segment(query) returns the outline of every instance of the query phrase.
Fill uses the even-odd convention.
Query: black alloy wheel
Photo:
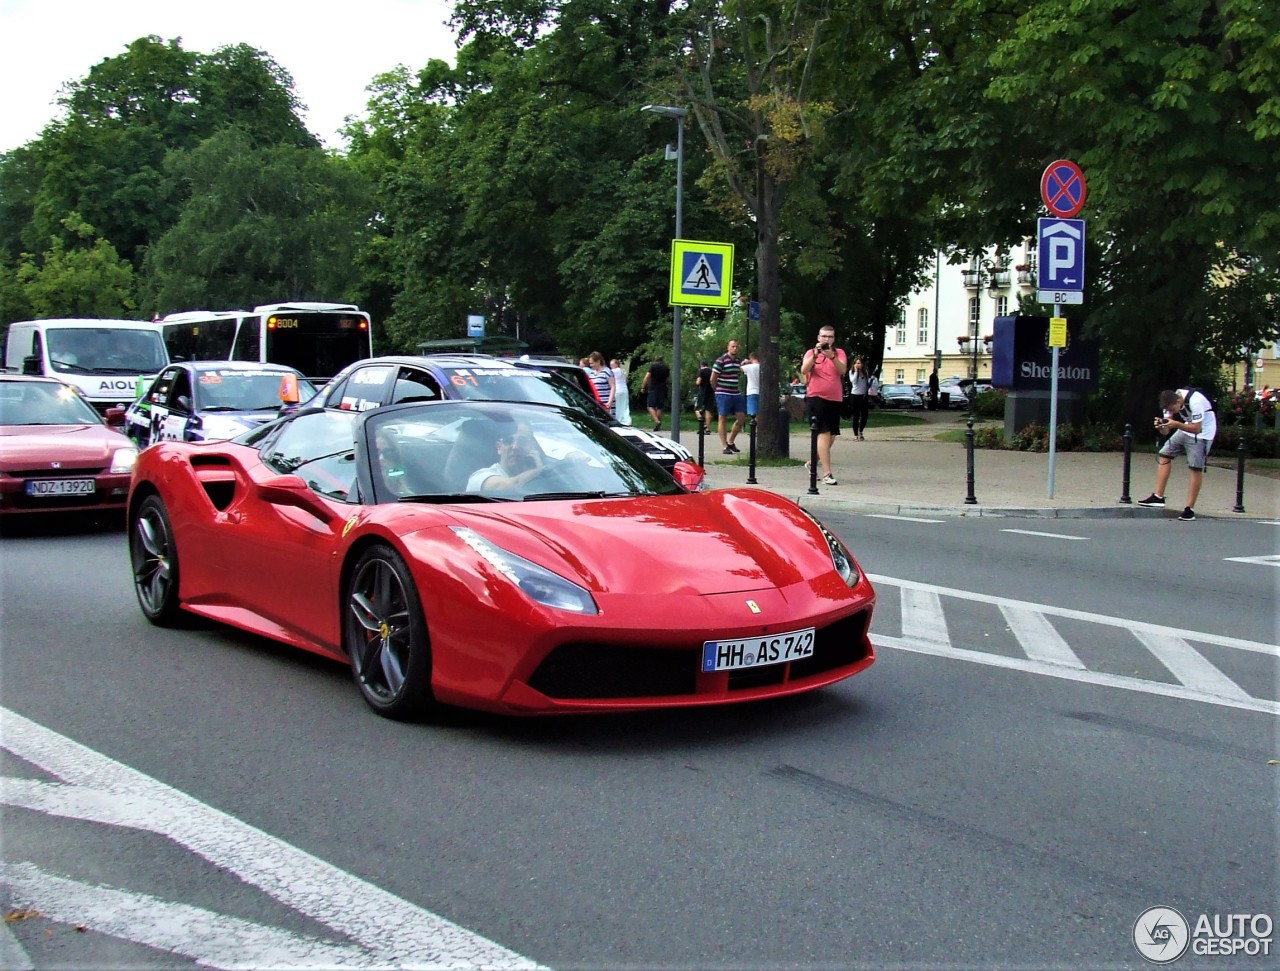
[[[158,626],[178,626],[181,615],[179,600],[179,561],[172,526],[164,503],[158,495],[152,495],[143,500],[129,528],[130,557],[135,590],[140,607],[149,621]]]
[[[435,704],[430,690],[431,658],[426,622],[420,600],[410,572],[400,555],[387,545],[377,545],[365,551],[353,569],[344,602],[343,646],[350,660],[353,676],[367,704],[378,714],[395,719],[412,719],[431,712]]]

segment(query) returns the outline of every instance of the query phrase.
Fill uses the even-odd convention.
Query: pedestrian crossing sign
[[[672,244],[670,290],[669,304],[674,305],[729,308],[731,304],[734,249],[733,244],[677,239]]]

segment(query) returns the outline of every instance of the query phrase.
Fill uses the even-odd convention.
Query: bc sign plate
[[[676,305],[727,308],[731,305],[734,246],[729,244],[676,239],[672,246],[669,304]]]

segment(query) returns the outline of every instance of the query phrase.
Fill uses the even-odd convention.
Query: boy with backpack
[[[1202,484],[1208,455],[1216,432],[1216,417],[1211,399],[1199,389],[1162,390],[1159,401],[1163,414],[1154,419],[1154,428],[1160,435],[1169,436],[1168,441],[1158,450],[1156,484],[1153,493],[1137,504],[1150,507],[1161,507],[1165,505],[1164,490],[1169,478],[1173,459],[1180,454],[1186,454],[1189,473],[1187,504],[1178,519],[1182,521],[1195,521],[1194,507]]]

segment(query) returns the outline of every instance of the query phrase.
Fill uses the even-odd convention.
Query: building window
[[[916,383],[921,384],[926,382],[927,378],[925,370],[922,368],[918,368],[916,372]]]
[[[905,369],[899,368],[895,370],[895,384],[903,384],[905,381]]]
[[[927,308],[923,308],[918,311],[918,321],[917,344],[929,344],[929,313]]]
[[[971,297],[968,302],[969,310],[969,335],[976,333],[980,322],[980,307],[979,298],[975,297]]]
[[[897,324],[896,333],[896,344],[901,345],[906,345],[906,335],[907,329],[905,311],[900,317]]]
[[[996,303],[996,316],[1008,316],[1009,298],[1002,295],[997,298]]]

